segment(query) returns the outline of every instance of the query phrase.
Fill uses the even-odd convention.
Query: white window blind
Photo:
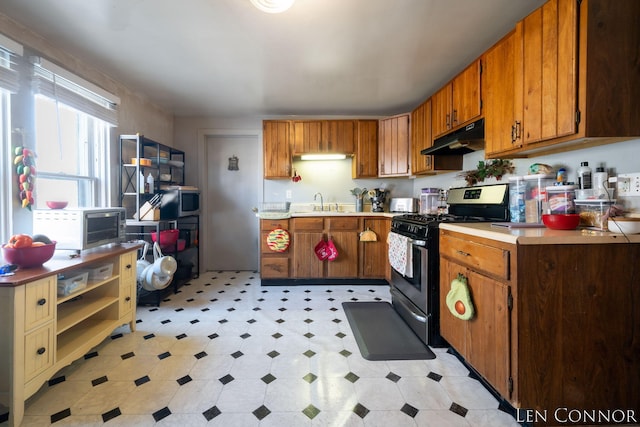
[[[23,55],[23,48],[20,44],[5,36],[0,33],[0,89],[2,89],[14,93],[18,91],[19,87],[19,80],[17,68],[17,59]]]
[[[34,92],[48,97],[75,109],[104,121],[117,127],[117,106],[119,102],[119,98],[94,84],[83,79],[43,58],[35,57],[32,61],[34,65],[33,88]]]

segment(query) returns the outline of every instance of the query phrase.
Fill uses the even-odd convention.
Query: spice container
[[[543,203],[546,202],[546,189],[548,186],[552,186],[555,181],[556,177],[555,175],[535,174],[537,175],[526,175],[523,177],[526,185],[525,190],[525,223],[541,223],[541,216],[543,212]]]
[[[593,227],[603,231],[608,231],[608,216],[607,214],[611,206],[615,204],[615,200],[589,199],[591,200],[575,200],[576,211],[580,216],[580,226]]]
[[[575,213],[575,203],[574,205],[576,185],[559,185],[553,186],[546,187],[546,198],[549,208],[549,213],[554,214],[571,214]]]
[[[523,223],[526,221],[525,212],[525,199],[526,185],[523,177],[519,176],[509,177],[509,202],[510,222],[516,222]]]
[[[420,198],[420,214],[438,214],[438,205],[440,189],[438,188],[422,188]]]

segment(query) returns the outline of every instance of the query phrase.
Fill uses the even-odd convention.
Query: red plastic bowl
[[[2,246],[3,256],[5,261],[11,264],[15,264],[21,268],[26,268],[39,267],[50,259],[51,259],[55,251],[56,242],[55,241],[51,243],[39,246],[34,246],[18,248],[14,248]]]
[[[51,209],[61,209],[65,208],[68,204],[68,202],[66,201],[46,201],[46,205]]]
[[[542,220],[544,224],[547,228],[559,230],[571,230],[576,229],[579,224],[580,220],[579,214],[542,214]]]
[[[170,230],[166,230],[160,231],[159,245],[163,248],[169,246],[176,244],[179,234],[179,229],[172,229]],[[151,232],[151,238],[153,242],[157,242],[157,237],[156,232]]]

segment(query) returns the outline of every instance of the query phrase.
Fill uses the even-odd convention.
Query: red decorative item
[[[179,236],[179,229],[172,229],[160,231],[159,244],[161,248],[165,248],[176,244]],[[153,242],[156,242],[158,239],[156,235],[156,231],[151,233],[151,238]]]
[[[296,182],[298,182],[302,180],[302,177],[299,175],[298,175],[296,170],[294,168],[294,173],[292,177],[292,181],[295,183]]]
[[[338,256],[338,252],[336,247],[332,239],[330,238],[327,243],[328,256],[327,259],[329,261],[334,261]]]
[[[323,261],[329,258],[330,254],[328,244],[323,238],[315,247],[314,250],[318,259],[321,261]]]

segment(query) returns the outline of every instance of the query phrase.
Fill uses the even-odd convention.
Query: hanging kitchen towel
[[[327,243],[328,256],[327,257],[328,262],[329,261],[334,261],[338,256],[338,252],[336,247],[332,239],[330,237]]]
[[[467,278],[459,272],[457,276],[451,283],[451,288],[446,297],[446,304],[450,311],[454,316],[463,320],[470,320],[474,314],[474,308],[467,283]]]
[[[391,266],[397,271],[407,277],[412,278],[413,276],[413,264],[411,243],[409,238],[405,236],[392,232],[390,232],[387,237],[388,249],[388,258]]]
[[[323,237],[316,245],[314,249],[314,251],[318,259],[322,261],[326,260],[329,256],[329,251],[327,242],[326,242]]]

